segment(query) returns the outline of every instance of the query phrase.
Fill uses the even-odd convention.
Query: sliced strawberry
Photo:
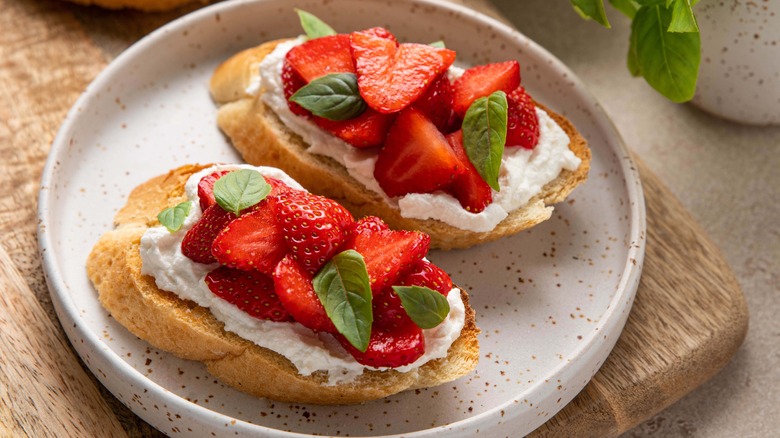
[[[222,171],[217,171],[203,177],[198,184],[198,194],[201,211],[204,211],[216,202],[213,192],[214,183],[221,177],[231,172],[230,170],[220,170]]]
[[[378,36],[375,31],[369,32],[353,32],[350,36],[350,42],[361,95],[369,106],[382,113],[398,112],[419,98],[439,75],[446,71],[455,59],[455,51],[433,47],[428,45],[403,43],[397,46],[395,41]]]
[[[391,331],[412,321],[402,306],[401,299],[391,287],[387,287],[374,297],[372,301],[374,322],[372,328],[382,329]]]
[[[390,40],[394,42],[398,45],[396,37],[388,30],[382,27],[374,27],[361,31],[364,33],[376,36],[382,38]]]
[[[337,330],[328,316],[312,286],[312,276],[288,255],[278,263],[273,274],[276,293],[285,308],[293,317],[297,321],[306,327],[316,331],[322,331],[336,334]]]
[[[363,113],[352,119],[337,121],[315,116],[313,118],[314,122],[321,128],[328,131],[348,143],[358,148],[368,148],[382,145],[390,128],[395,120],[395,114],[382,114],[368,107]]]
[[[426,287],[439,292],[446,297],[453,288],[452,281],[448,274],[440,268],[427,260],[421,260],[413,266],[409,272],[402,276],[397,281],[397,285],[412,286],[412,285]]]
[[[478,213],[484,210],[492,201],[492,190],[479,173],[469,159],[463,145],[462,130],[458,130],[446,137],[449,144],[455,154],[467,170],[456,178],[447,190],[457,198],[463,208],[472,213]]]
[[[452,151],[446,140],[433,123],[413,106],[400,112],[388,135],[384,146],[380,151],[373,174],[382,188],[389,197],[401,196],[410,193],[429,193],[448,185],[459,175],[465,172],[465,168]]]
[[[506,146],[521,146],[527,149],[534,149],[538,141],[540,131],[538,118],[533,101],[523,87],[520,86],[507,96],[508,104],[507,127],[507,133]]]
[[[362,353],[354,347],[342,336],[336,336],[342,345],[360,364],[373,367],[398,367],[412,363],[424,354],[425,348],[425,340],[421,329],[412,322],[401,324],[391,330],[386,329],[376,326],[372,327],[372,331],[367,350]]]
[[[280,196],[274,206],[276,222],[281,228],[283,239],[291,253],[292,259],[296,261],[306,270],[313,275],[338,251],[348,234],[354,220],[349,212],[342,206],[336,202],[327,198],[302,191],[295,191]]]
[[[256,270],[271,275],[277,263],[289,252],[284,237],[282,229],[276,221],[273,205],[276,201],[276,197],[270,196],[233,221],[217,235],[211,248],[216,260],[227,267],[246,270]]]
[[[293,69],[291,65],[285,57],[283,64],[281,77],[283,86],[283,92],[289,108],[294,114],[306,117],[311,116],[310,112],[295,102],[289,100],[292,95],[306,84],[306,81],[301,77],[299,73]]]
[[[218,268],[207,275],[205,281],[211,291],[217,296],[235,305],[241,310],[258,319],[277,321],[291,321],[292,317],[282,304],[275,292],[273,279],[262,273],[254,271],[246,271],[228,268],[223,266]]]
[[[487,96],[496,91],[501,90],[508,94],[517,88],[520,83],[520,67],[517,61],[502,62],[477,66],[466,70],[461,77],[457,79],[453,85],[454,89],[454,110],[462,118],[473,101],[481,97]]]
[[[194,261],[200,263],[209,264],[217,261],[211,251],[212,245],[217,235],[232,221],[237,217],[233,213],[225,211],[217,204],[213,204],[204,211],[201,218],[187,233],[182,241],[181,248],[184,255]]]
[[[424,257],[429,248],[430,240],[429,236],[420,232],[412,231],[395,231],[387,229],[378,229],[374,225],[366,226],[360,225],[363,219],[354,227],[353,234],[345,245],[343,249],[354,249],[362,255],[365,261],[373,294],[377,295],[385,288],[394,284],[400,275],[410,270],[413,265]]]
[[[420,110],[441,132],[446,133],[450,131],[450,123],[452,119],[453,93],[452,86],[446,74],[446,73],[439,76],[420,98],[414,103],[414,107]]]
[[[307,83],[317,78],[332,73],[355,73],[354,64],[350,50],[350,36],[345,34],[337,34],[309,40],[291,49],[285,56],[290,65]]]
[[[355,236],[363,232],[376,232],[388,230],[389,226],[380,218],[375,216],[366,216],[355,222],[353,224],[351,228],[349,237],[345,243],[345,247],[353,247]]]

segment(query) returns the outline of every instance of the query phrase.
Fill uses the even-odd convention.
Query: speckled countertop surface
[[[750,328],[745,343],[728,365],[711,380],[664,411],[624,435],[628,437],[754,437],[775,435],[780,425],[777,404],[780,400],[780,317],[780,177],[780,127],[750,127],[722,120],[705,113],[693,106],[672,104],[656,93],[641,79],[631,78],[625,66],[629,29],[629,21],[612,9],[608,11],[613,27],[607,30],[592,22],[586,22],[573,12],[568,2],[551,2],[544,0],[492,0],[495,5],[518,29],[557,56],[578,75],[611,117],[629,147],[643,159],[690,211],[722,251],[736,274],[747,300],[750,312]]]

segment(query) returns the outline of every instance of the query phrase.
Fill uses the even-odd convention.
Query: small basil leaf
[[[628,69],[632,76],[636,77],[641,76],[641,71],[638,58],[637,51],[637,36],[638,32],[636,29],[637,20],[632,21],[631,30],[629,41],[629,46],[627,60],[627,65]]]
[[[321,269],[313,279],[313,285],[316,293],[337,330],[356,348],[362,352],[366,351],[370,338],[373,320],[372,301],[372,295],[366,266],[362,255],[353,250],[347,250],[336,255],[328,262]]]
[[[672,14],[671,22],[667,30],[669,32],[699,32],[699,28],[692,9],[692,5],[690,0],[674,0]],[[667,3],[667,9],[669,6]]]
[[[299,16],[301,26],[309,39],[314,39],[325,36],[334,35],[336,34],[335,30],[320,19],[309,12],[296,8],[295,10]]]
[[[633,19],[639,6],[634,0],[609,0],[610,4],[629,18]]]
[[[241,169],[227,174],[218,179],[215,183],[213,189],[216,202],[225,210],[240,216],[241,211],[258,203],[264,199],[271,191],[271,187],[260,173],[254,170],[246,169]]]
[[[346,120],[354,118],[361,114],[368,107],[360,94],[356,75],[352,73],[334,73],[313,80],[308,84],[304,86],[291,96],[290,100],[310,111],[315,115],[332,120]]]
[[[694,96],[700,60],[700,36],[698,32],[672,33],[666,31],[670,25],[673,13],[662,5],[642,6],[637,12],[632,25],[632,32],[636,31],[636,50],[639,69],[648,83],[659,92],[674,102],[681,103],[689,100]]]
[[[428,45],[436,48],[440,48],[442,49],[446,48],[444,41],[440,40],[428,44]]]
[[[470,161],[490,187],[500,192],[498,177],[506,139],[507,127],[507,115],[508,105],[505,92],[499,90],[486,97],[479,98],[473,102],[467,111],[462,125],[464,148]]]
[[[448,316],[450,309],[449,304],[446,298],[442,294],[427,287],[413,286],[393,286],[393,290],[397,293],[401,300],[402,306],[413,322],[423,329],[429,329],[437,326]]]
[[[160,223],[168,229],[168,231],[172,233],[178,231],[181,227],[190,211],[192,202],[186,201],[172,207],[167,208],[160,212],[157,217]]]
[[[603,0],[570,0],[570,2],[577,13],[585,19],[592,19],[607,28],[611,27],[607,18],[604,5]]]

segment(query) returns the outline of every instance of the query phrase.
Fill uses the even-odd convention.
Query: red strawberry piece
[[[454,89],[454,110],[459,116],[463,117],[473,101],[481,97],[487,96],[496,91],[501,90],[508,94],[517,88],[520,83],[520,67],[517,61],[502,62],[477,66],[466,70],[461,77],[457,79],[453,85]]]
[[[313,118],[314,122],[321,128],[329,132],[355,147],[360,148],[368,148],[382,145],[390,128],[395,120],[395,114],[382,114],[368,107],[363,113],[352,119],[337,121],[315,116]]]
[[[275,219],[281,228],[283,239],[290,251],[293,259],[299,263],[303,268],[313,275],[338,251],[348,234],[354,220],[349,212],[342,206],[336,202],[327,198],[302,191],[296,191],[281,195],[274,205]]]
[[[211,248],[216,260],[228,267],[245,270],[256,270],[270,275],[279,261],[289,253],[281,227],[277,224],[273,206],[276,202],[276,197],[267,197],[248,212],[235,219],[216,236]]]
[[[374,297],[372,301],[374,321],[373,328],[388,330],[392,331],[402,325],[408,324],[409,322],[413,323],[403,307],[400,298],[397,294],[391,287],[387,287]]]
[[[449,134],[446,138],[453,151],[466,169],[466,172],[456,177],[452,184],[448,187],[447,191],[457,198],[463,208],[472,213],[478,213],[484,210],[492,201],[492,190],[479,173],[469,159],[463,145],[462,130],[458,130],[453,133]]]
[[[354,243],[354,236],[365,231],[379,232],[380,231],[388,230],[389,226],[380,218],[375,216],[366,216],[355,222],[351,228],[350,235],[348,242],[345,243],[345,247]]]
[[[440,268],[427,260],[421,260],[414,265],[409,272],[402,276],[397,281],[397,285],[412,286],[412,285],[426,287],[439,292],[446,297],[453,288],[452,281],[448,274]]]
[[[521,146],[527,149],[534,149],[538,142],[539,134],[539,121],[533,101],[524,88],[521,86],[508,95],[507,135],[506,146]]]
[[[382,113],[398,112],[419,98],[440,74],[446,71],[455,59],[455,51],[433,47],[428,45],[403,43],[397,46],[395,41],[378,36],[373,32],[363,32],[354,32],[350,35],[351,47],[361,95],[369,106]]]
[[[401,196],[410,193],[428,193],[447,186],[459,175],[465,172],[465,168],[449,146],[443,134],[440,133],[434,124],[415,108],[411,107],[401,112],[389,132],[384,147],[380,150],[373,174],[382,188],[389,197]]]
[[[276,293],[285,308],[293,317],[297,321],[309,329],[331,333],[337,333],[336,329],[325,310],[313,288],[312,281],[312,276],[289,255],[277,264],[273,274]]]
[[[306,84],[306,81],[292,67],[285,57],[282,69],[281,77],[283,85],[283,92],[289,108],[294,114],[306,117],[311,116],[310,112],[296,103],[289,100],[292,95]]]
[[[291,321],[292,317],[282,304],[275,292],[274,283],[271,277],[256,271],[246,271],[228,268],[223,266],[218,268],[207,275],[205,281],[211,291],[217,296],[235,305],[241,310],[258,319],[277,321]]]
[[[345,34],[337,34],[309,40],[291,49],[285,56],[290,65],[307,83],[317,78],[333,73],[354,73],[355,69],[350,49],[350,36]]]
[[[372,35],[382,38],[390,40],[394,42],[398,45],[396,37],[388,30],[382,27],[373,27],[360,32]]]
[[[388,229],[377,230],[375,226],[365,226],[358,224],[353,228],[353,234],[343,249],[354,249],[362,255],[366,264],[373,295],[377,295],[386,288],[394,284],[400,275],[410,270],[413,265],[424,257],[429,248],[430,239],[428,235],[414,231],[395,231]]]
[[[216,202],[213,192],[214,183],[221,177],[232,171],[228,170],[220,170],[222,171],[217,171],[203,177],[198,184],[198,194],[201,211],[204,211]]]
[[[448,274],[440,268],[426,260],[420,260],[412,266],[411,270],[397,279],[395,283],[401,286],[416,286],[427,287],[440,293],[446,297],[453,288],[453,284]],[[391,287],[387,287],[373,299],[374,325],[387,330],[393,330],[404,324],[412,322],[402,305],[401,299]]]
[[[413,323],[409,322],[389,330],[376,326],[372,327],[372,331],[367,350],[362,353],[354,347],[342,336],[336,336],[344,348],[362,365],[374,367],[398,367],[412,363],[424,354],[425,348],[425,340],[421,329]]]
[[[196,262],[206,264],[213,263],[217,261],[211,250],[216,237],[228,224],[237,217],[232,213],[225,211],[217,204],[213,204],[204,211],[200,220],[188,231],[183,240],[181,245],[182,253],[187,257]]]
[[[418,109],[442,132],[449,132],[450,128],[450,123],[452,119],[453,93],[452,86],[446,74],[446,73],[439,76],[420,98],[414,103],[414,107]]]

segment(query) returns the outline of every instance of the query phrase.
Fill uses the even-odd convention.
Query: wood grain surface
[[[154,436],[161,435],[122,405],[92,377],[71,350],[57,320],[45,285],[35,234],[38,185],[49,147],[66,113],[83,89],[122,49],[151,30],[194,8],[189,7],[162,14],[147,15],[133,12],[112,12],[55,1],[23,0],[0,0],[0,127],[0,161],[3,171],[0,180],[0,229],[4,235],[0,248],[0,328],[4,335],[0,352],[0,436]],[[716,373],[731,358],[746,334],[748,315],[743,295],[723,257],[672,194],[638,159],[637,163],[645,189],[648,223],[647,251],[641,284],[625,329],[611,355],[583,392],[546,424],[534,432],[533,436],[616,436],[668,406]],[[486,0],[460,0],[467,5],[496,16]]]

